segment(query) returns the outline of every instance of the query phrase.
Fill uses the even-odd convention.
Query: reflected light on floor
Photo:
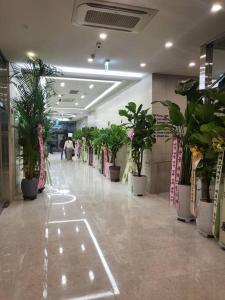
[[[63,205],[72,203],[76,201],[76,196],[71,194],[67,194],[64,196],[72,198],[70,199],[72,200],[61,202],[53,202],[50,204],[55,205]],[[61,196],[63,195],[59,192],[55,193],[50,193],[48,194],[48,198],[51,199],[53,195],[54,196]]]
[[[46,228],[45,231],[45,238],[48,239],[48,228]]]
[[[67,281],[67,279],[65,275],[62,275],[61,279],[61,283],[62,285],[66,285]]]
[[[85,252],[86,249],[84,244],[81,244],[81,248],[82,252]]]
[[[54,224],[67,223],[80,222],[84,222],[86,226],[91,237],[100,259],[107,275],[113,289],[114,294],[110,295],[111,296],[120,294],[117,284],[113,275],[107,263],[103,253],[93,232],[87,220],[85,219],[72,219],[70,220],[63,220],[53,221],[49,221],[48,224]],[[86,298],[83,297],[79,298],[74,298],[70,299],[76,300],[81,299],[79,300],[93,299],[97,299],[100,297],[93,298],[93,295],[88,295],[90,296],[85,296]]]
[[[104,298],[108,297],[112,297],[114,296],[113,292],[107,291],[109,292],[104,292],[93,294],[88,295],[80,297],[73,298],[67,299],[70,300],[91,300]]]
[[[92,282],[95,278],[95,276],[93,272],[93,271],[90,270],[89,273],[89,277]]]

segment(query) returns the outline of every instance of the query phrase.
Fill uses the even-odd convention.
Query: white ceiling
[[[120,70],[132,72],[159,73],[164,73],[186,75],[199,75],[199,60],[200,46],[224,32],[225,24],[225,11],[223,10],[213,16],[210,12],[213,0],[116,0],[121,4],[128,4],[160,10],[146,28],[141,33],[129,33],[114,31],[107,31],[108,37],[96,54],[96,61],[92,64],[87,63],[87,58],[94,51],[96,43],[99,39],[99,33],[103,31],[95,28],[81,27],[72,25],[71,21],[73,6],[73,0],[0,0],[0,47],[7,58],[12,61],[23,61],[26,51],[33,51],[46,62],[58,66],[85,68],[104,69],[104,60],[110,58],[110,71]],[[70,103],[61,102],[57,106],[58,96],[51,99],[53,112],[75,115],[77,119],[86,114],[85,107],[109,88],[114,83],[96,82],[95,87],[90,92],[87,81],[68,80],[63,91],[56,82],[57,93],[63,94],[62,99],[75,99]],[[92,79],[123,80],[119,77],[102,75],[94,76],[88,76],[79,72],[75,75],[69,73],[65,76],[80,78]],[[69,89],[79,89],[79,96],[69,96]],[[175,45],[170,49],[165,49],[164,45],[170,39]],[[129,83],[129,76],[125,76],[120,88]],[[196,67],[192,68],[187,67],[190,61],[196,61]],[[140,62],[146,62],[148,66],[144,69],[140,68]],[[81,101],[80,97],[81,93],[86,93],[86,98]],[[225,0],[221,1],[225,9]],[[78,107],[74,105],[75,101],[79,103]]]
[[[193,69],[186,67],[191,60],[199,61],[199,48],[201,44],[213,38],[224,31],[225,25],[225,15],[224,10],[213,16],[210,12],[211,0],[116,0],[120,3],[136,5],[160,10],[143,32],[137,34],[112,31],[108,31],[108,38],[98,53],[93,68],[101,68],[106,57],[111,59],[111,68],[115,70],[140,71],[139,62],[144,61],[148,63],[146,70],[150,72],[155,72],[190,75],[198,75],[198,66]],[[92,53],[101,30],[84,27],[79,27],[72,25],[71,21],[73,5],[73,0],[19,0],[0,0],[0,46],[8,59],[17,61],[22,59],[24,54],[28,50],[32,50],[50,64],[81,67],[90,67],[86,58]],[[175,46],[171,49],[165,49],[164,44],[168,39],[173,41]]]
[[[95,101],[101,100],[101,96],[108,91],[113,88],[114,85],[119,85],[120,82],[115,81],[111,81],[91,79],[71,78],[67,78],[63,77],[61,78],[54,78],[54,88],[56,95],[52,96],[49,100],[49,104],[51,108],[51,115],[56,118],[58,116],[71,117],[76,120],[82,117],[87,113],[87,109],[91,109],[91,108]],[[78,92],[75,94],[71,94],[72,90]],[[60,85],[64,82],[64,86]],[[90,88],[92,84],[93,88]]]

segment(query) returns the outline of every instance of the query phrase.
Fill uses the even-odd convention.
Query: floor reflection
[[[55,230],[58,239],[62,239],[64,235],[69,233],[72,227],[77,235],[80,231],[81,224],[84,224],[90,240],[91,240],[95,250],[96,250],[96,254],[99,258],[103,268],[108,279],[112,290],[97,292],[95,291],[86,295],[77,297],[69,298],[71,300],[84,300],[99,299],[104,298],[113,297],[120,294],[116,281],[110,269],[102,250],[92,229],[87,219],[82,217],[86,216],[86,212],[83,205],[75,205],[77,198],[74,194],[72,194],[68,186],[65,185],[61,188],[56,186],[52,186],[48,187],[47,193],[49,201],[49,210],[48,219],[46,223],[45,234],[46,246],[45,251],[44,266],[45,273],[44,278],[45,278],[43,286],[43,298],[46,299],[48,298],[48,263],[48,255],[47,251],[49,240],[49,229],[52,233],[52,227],[57,226]],[[71,209],[75,210],[78,215],[83,216],[75,219],[66,219],[66,214],[65,207],[71,212]],[[64,218],[58,220],[49,218],[50,213],[54,214],[55,213],[57,214],[56,206],[60,208]],[[68,283],[68,279],[65,273],[61,273],[61,286],[66,288]],[[95,272],[91,269],[88,271],[88,275],[90,282],[94,282],[96,278]],[[60,256],[64,256],[64,251],[63,240],[61,240],[58,248],[58,252]],[[85,253],[86,247],[84,241],[81,241],[80,248],[81,253]],[[67,233],[59,226],[63,224],[70,224],[73,226],[67,228]],[[76,258],[79,260],[79,257]],[[55,263],[57,264],[57,260]]]

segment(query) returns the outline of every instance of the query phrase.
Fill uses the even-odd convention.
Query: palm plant
[[[149,109],[144,109],[142,104],[137,107],[136,102],[129,102],[124,109],[119,110],[119,115],[127,118],[129,122],[125,124],[128,129],[131,130],[129,136],[131,140],[132,150],[132,157],[136,165],[137,169],[137,174],[139,178],[143,175],[141,175],[143,160],[143,154],[145,149],[151,149],[153,145],[156,141],[155,136],[155,125],[156,121],[153,115],[148,113]]]
[[[197,148],[203,154],[203,158],[199,164],[197,170],[197,174],[201,179],[202,185],[201,189],[202,193],[201,200],[207,202],[211,202],[210,193],[209,194],[210,184],[212,179],[215,175],[216,171],[216,165],[218,154],[218,152],[222,152],[224,147],[225,131],[225,93],[218,90],[210,89],[206,89],[204,92],[204,98],[202,98],[202,102],[197,105],[193,114],[198,126],[197,126],[195,130],[190,137],[189,143]]]
[[[26,63],[22,65],[13,65],[13,74],[11,79],[18,92],[18,96],[14,101],[14,106],[18,119],[18,126],[19,144],[22,148],[23,167],[25,176],[25,178],[30,179],[35,178],[35,172],[38,167],[39,153],[38,134],[37,132],[39,124],[43,126],[45,138],[49,131],[48,110],[49,109],[47,101],[49,97],[55,94],[53,87],[53,80],[45,78],[48,76],[54,76],[58,73],[55,68],[45,64],[41,59],[33,59],[35,60],[28,59]]]
[[[180,107],[175,103],[168,100],[162,101],[157,101],[152,103],[160,102],[164,106],[168,108],[169,114],[165,123],[159,124],[157,126],[157,130],[161,131],[167,130],[171,135],[171,137],[176,138],[181,141],[183,149],[183,153],[181,167],[180,184],[185,185],[190,185],[191,169],[191,152],[189,146],[189,141],[190,137],[193,132],[198,126],[193,114],[195,110],[196,106],[199,102],[202,96],[202,92],[198,90],[198,82],[191,79],[179,82],[175,90],[175,93],[187,97],[187,103],[186,108],[184,113],[182,113]]]
[[[113,163],[114,167],[115,165],[117,154],[119,150],[123,145],[127,143],[128,137],[127,139],[127,134],[125,126],[112,124],[110,128],[107,131],[107,138],[106,140],[107,148],[111,153],[111,162]]]

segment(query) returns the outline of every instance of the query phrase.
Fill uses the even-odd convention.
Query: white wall
[[[88,125],[88,117],[85,117],[77,121],[76,122],[76,129],[80,129],[84,127],[87,127]]]
[[[104,103],[98,107],[93,112],[89,114],[88,119],[88,126],[96,126],[100,128],[105,127],[111,124],[120,124],[122,120],[126,122],[127,121],[118,115],[118,110],[124,108],[127,103],[131,101],[136,102],[138,106],[139,104],[143,104],[145,108],[151,107],[152,97],[152,75],[148,75],[148,76],[133,85],[125,90],[118,94],[113,97],[106,99]]]

